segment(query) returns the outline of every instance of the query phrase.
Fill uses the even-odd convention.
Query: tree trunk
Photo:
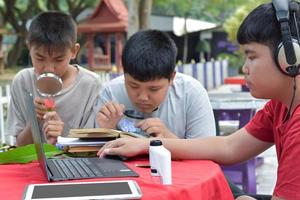
[[[127,38],[131,37],[133,34],[139,30],[139,8],[140,0],[129,0],[128,3],[128,25]]]
[[[25,47],[26,49],[25,42],[25,37],[21,37],[21,35],[19,38],[18,36],[15,44],[10,52],[8,53],[7,64],[8,67],[15,67],[17,65],[17,61],[20,57],[22,53],[22,51]]]
[[[151,12],[152,8],[152,0],[142,0],[140,3],[139,16],[140,20],[138,21],[140,21],[139,26],[140,24],[140,29],[149,29],[150,25]]]
[[[187,19],[185,16],[184,21],[184,39],[183,52],[183,56],[182,61],[184,65],[187,61],[188,49],[188,40],[187,25]]]

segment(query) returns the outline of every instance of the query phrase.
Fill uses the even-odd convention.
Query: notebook
[[[92,158],[63,158],[47,159],[43,147],[44,135],[40,129],[36,115],[35,108],[33,102],[33,96],[29,92],[26,98],[27,108],[27,113],[29,117],[33,139],[40,166],[48,181],[68,180],[73,179],[93,178],[106,177],[138,177],[139,175],[135,172],[126,166],[123,161],[117,159],[99,158],[96,157]]]

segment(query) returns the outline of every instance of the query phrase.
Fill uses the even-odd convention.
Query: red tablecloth
[[[151,177],[149,168],[140,168],[135,166],[135,164],[147,164],[149,160],[135,160],[131,161],[126,161],[127,165],[141,176],[137,178],[122,178],[125,179],[132,179],[137,181],[142,191],[143,195],[142,200],[152,200],[157,199],[161,200],[170,199],[196,200],[203,199],[207,200],[211,199],[215,200],[216,199],[233,199],[230,189],[224,176],[219,166],[211,161],[197,160],[172,161],[172,174],[173,184],[168,186],[157,183],[157,180]],[[13,200],[21,200],[23,192],[26,185],[32,183],[45,183],[47,182],[37,162],[26,164],[20,164],[0,165],[0,199]],[[98,179],[90,179],[80,180],[81,181],[99,181],[121,179],[119,178],[105,178],[101,179],[97,178]],[[78,182],[79,180],[74,180],[71,182]]]

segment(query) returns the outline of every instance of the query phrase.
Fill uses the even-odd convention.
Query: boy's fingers
[[[99,157],[103,158],[101,157],[105,157],[105,155],[121,155],[122,150],[121,152],[120,147],[115,147],[117,148],[107,148],[103,150],[99,156]]]
[[[136,127],[141,128],[145,122],[145,120],[143,120],[139,121],[139,122],[135,124]]]
[[[108,103],[105,105],[110,114],[110,115],[115,116],[117,112],[117,110],[114,104],[112,103]]]
[[[52,120],[61,121],[60,117],[59,116],[56,111],[49,111],[51,112],[46,112],[43,117],[46,121],[47,120],[51,119]]]
[[[57,138],[52,137],[48,137],[50,138],[47,138],[47,142],[50,144],[51,144],[55,145],[57,142]]]
[[[108,121],[109,119],[104,113],[100,112],[98,112],[97,115],[97,119],[101,121]]]
[[[56,137],[61,136],[61,132],[58,130],[50,130],[52,131],[48,131],[47,134],[48,137]]]
[[[119,116],[123,116],[124,110],[125,112],[125,108],[124,104],[116,104],[117,112]]]
[[[44,100],[43,99],[39,97],[35,97],[34,102],[34,104],[44,104]]]

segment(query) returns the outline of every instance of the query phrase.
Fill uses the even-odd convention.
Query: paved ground
[[[257,182],[257,193],[260,194],[272,194],[276,181],[276,177],[277,177],[276,173],[277,165],[276,151],[274,146],[263,153],[262,154],[263,158],[264,156],[264,164],[256,168]]]

